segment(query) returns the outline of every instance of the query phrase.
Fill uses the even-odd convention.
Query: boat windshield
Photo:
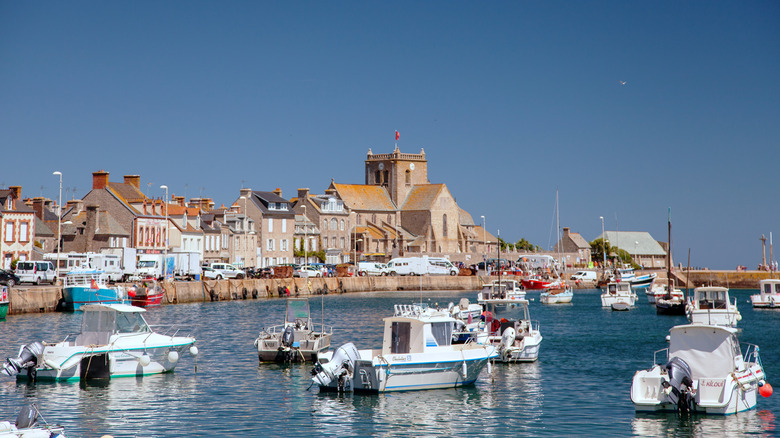
[[[304,322],[308,322],[309,318],[309,304],[307,300],[288,300],[287,304],[286,319],[287,322],[294,322],[297,320],[304,320]]]
[[[116,328],[118,333],[147,333],[151,331],[140,313],[134,312],[117,312],[116,319]]]
[[[435,322],[431,324],[431,331],[438,346],[446,346],[451,345],[452,337],[452,330],[453,326],[451,322]]]

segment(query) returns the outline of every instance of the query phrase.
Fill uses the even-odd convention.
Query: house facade
[[[298,197],[290,200],[296,215],[306,215],[306,220],[296,218],[296,249],[302,249],[302,243],[304,239],[308,242],[307,249],[315,247],[324,252],[325,263],[332,264],[347,263],[350,259],[350,232],[352,224],[349,210],[341,199],[337,197],[334,190],[327,190],[325,194],[311,195],[308,188],[298,188]],[[316,234],[316,239],[307,236]]]
[[[244,187],[240,192],[240,196],[234,203],[238,208],[254,221],[257,238],[256,256],[258,266],[263,267],[292,263],[294,258],[294,249],[295,214],[289,201],[283,198],[281,189],[276,188],[273,192],[255,191]]]
[[[24,261],[33,259],[33,253],[36,219],[33,210],[21,201],[21,186],[12,186],[8,189],[0,190],[0,255],[3,269],[10,269],[14,260]]]

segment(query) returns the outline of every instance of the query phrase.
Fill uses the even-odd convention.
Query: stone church
[[[473,222],[472,217],[460,208],[445,184],[431,184],[428,179],[428,165],[424,150],[417,154],[401,153],[397,146],[391,154],[375,154],[369,149],[365,163],[365,185],[332,183],[326,192],[335,194],[350,211],[351,237],[353,247],[363,254],[364,258],[388,259],[396,256],[421,254],[434,255],[451,255],[482,252],[485,244],[495,243],[495,238]]]

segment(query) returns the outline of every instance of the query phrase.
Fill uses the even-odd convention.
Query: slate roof
[[[569,236],[574,244],[579,248],[590,248],[590,244],[587,241],[587,240],[582,237],[580,233],[574,232],[569,232]]]
[[[14,202],[15,210],[7,210],[5,207],[7,198],[12,195],[13,191],[9,189],[0,190],[0,211],[5,212],[21,212],[25,213],[34,212],[34,210],[26,205],[21,199],[16,199]]]
[[[252,191],[251,201],[262,211],[263,215],[294,215],[291,202],[273,192],[259,191]],[[272,203],[282,203],[287,205],[287,209],[285,210],[270,209],[268,205]]]
[[[460,214],[459,221],[460,225],[469,226],[471,226],[476,225],[475,224],[471,215],[466,211],[464,209],[460,208]]]
[[[475,225],[474,230],[475,235],[475,239],[482,242],[486,241],[489,243],[497,243],[497,238],[490,233],[483,229],[481,225]]]
[[[43,237],[55,237],[55,233],[48,227],[46,223],[36,216],[35,217],[35,235]],[[55,220],[55,226],[57,225]]]
[[[621,232],[615,231],[605,231],[606,238],[611,246],[616,246],[633,255],[654,255],[665,256],[666,253],[658,242],[647,232],[641,232],[625,231]],[[598,239],[602,238],[602,234],[596,238]]]
[[[350,209],[355,210],[382,211],[395,211],[396,207],[385,188],[381,186],[371,185],[343,184],[332,183],[332,185],[337,191],[339,196]]]
[[[148,198],[141,191],[132,184],[115,182],[108,182],[106,188],[108,189],[127,203],[136,202],[143,202],[143,200]]]
[[[401,206],[401,210],[408,211],[429,211],[433,209],[433,203],[438,197],[440,192],[444,189],[445,185],[443,184],[424,184],[412,186]]]
[[[96,235],[106,235],[130,237],[130,233],[127,231],[106,211],[101,210],[98,214],[98,221]],[[76,228],[85,226],[87,211],[83,211],[78,214],[70,217],[71,224],[67,225],[63,224],[63,234],[75,234]]]

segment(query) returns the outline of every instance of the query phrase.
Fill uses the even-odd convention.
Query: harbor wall
[[[337,293],[393,291],[408,290],[455,290],[472,291],[479,290],[483,284],[489,281],[487,276],[435,276],[399,277],[354,277],[263,279],[184,281],[168,282],[164,285],[166,293],[163,303],[167,304],[230,300],[255,299],[287,296],[287,288],[292,296],[300,296]],[[61,295],[60,287],[54,286],[22,287],[17,286],[10,290],[9,314],[49,312],[55,311]],[[690,287],[709,285],[720,286],[738,289],[757,289],[759,280],[772,277],[771,273],[763,271],[723,271],[703,270],[682,272],[683,277],[687,272]],[[664,281],[665,273],[661,273],[657,281]],[[583,284],[574,287],[593,287],[593,285]],[[519,279],[515,275],[505,277]]]

